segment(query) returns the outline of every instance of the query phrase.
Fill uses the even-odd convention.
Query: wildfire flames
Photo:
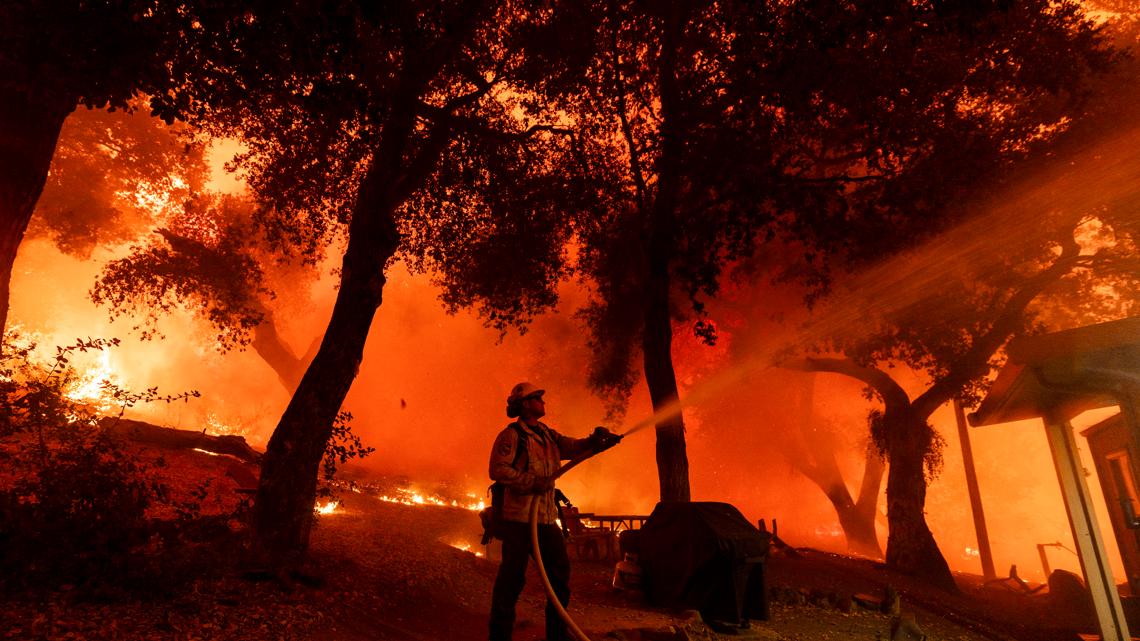
[[[482,511],[486,506],[485,501],[479,499],[474,492],[467,492],[462,500],[444,498],[438,495],[424,493],[410,486],[396,488],[392,493],[377,494],[377,498],[381,501],[411,506],[446,507],[463,509],[471,511]],[[481,558],[485,556],[483,552],[476,551],[471,543],[460,541],[454,541],[446,543],[451,547]]]
[[[214,435],[233,435],[245,437],[250,437],[249,431],[244,425],[234,425],[224,421],[215,412],[207,412],[205,416],[205,422],[207,426],[208,433]]]
[[[111,409],[111,403],[106,392],[107,383],[115,383],[116,377],[110,362],[110,355],[107,351],[103,351],[98,354],[96,364],[82,373],[72,384],[70,389],[66,394],[67,398],[73,401],[90,405],[100,411],[106,411]]]
[[[74,360],[79,373],[71,379],[67,392],[69,399],[118,412],[103,381],[133,390],[159,384],[163,390],[203,389],[204,399],[191,403],[140,405],[129,409],[126,416],[186,429],[206,428],[209,434],[238,434],[262,443],[270,432],[282,397],[268,368],[258,376],[249,375],[257,361],[238,361],[244,369],[222,367],[231,361],[214,358],[190,340],[171,333],[182,341],[134,343]],[[1019,506],[1005,522],[1001,512],[991,515],[995,560],[1002,565],[1017,562],[1028,579],[1040,581],[1035,542],[1067,536],[1067,523],[1055,490],[1043,484],[1037,493],[1009,481],[1023,470],[1051,470],[1049,451],[1036,425],[1019,431],[978,431],[973,437],[987,502]],[[764,466],[735,454],[742,451],[757,452],[752,431],[723,429],[714,437],[693,440],[701,461],[727,466],[721,476],[703,475],[694,464],[693,482],[697,492],[734,502],[750,517],[779,515],[785,539],[841,551],[845,540],[836,524],[817,525],[820,520],[836,518],[817,488],[797,478],[786,495],[798,497],[785,506],[775,496],[752,490],[755,469],[787,469],[780,464]],[[590,501],[596,512],[646,513],[654,503],[638,488],[651,487],[657,481],[652,469],[637,462],[649,454],[633,448],[617,450],[592,464],[589,492],[578,476],[568,481],[572,497]],[[978,554],[973,550],[971,522],[962,519],[963,494],[953,417],[948,410],[934,416],[934,423],[948,440],[946,473],[930,487],[931,526],[948,551],[953,569],[977,572]],[[444,473],[460,478],[482,473],[489,436],[455,432],[457,456],[440,461],[433,445],[442,435],[413,436],[408,433],[360,432],[366,440],[388,438],[390,450],[400,452],[398,462],[415,474]],[[401,416],[417,412],[415,420],[434,425],[448,423],[431,404],[416,396],[430,381],[388,379],[385,374],[364,368],[358,386],[361,391],[406,386],[409,403],[369,404],[362,396],[357,403],[361,424],[396,424]],[[430,485],[406,483],[363,491],[387,503],[480,511],[487,505],[478,492],[429,490]],[[44,348],[67,344],[72,336],[90,334],[100,336],[120,335],[118,329],[101,325],[103,315],[83,308],[58,306],[51,309],[53,322],[70,321],[49,334],[29,334]],[[458,354],[431,357],[429,371],[456,367],[452,356],[471,362],[491,360],[494,353],[470,337],[483,330],[472,319],[441,315],[438,322],[447,334],[474,345]],[[551,422],[572,434],[578,425],[588,424],[598,411],[587,393],[563,381]],[[434,318],[435,293],[425,281],[402,275],[399,304],[413,308],[416,318]],[[408,327],[397,327],[381,346],[402,358],[392,369],[407,371],[424,362],[425,352],[408,350],[415,336]],[[500,348],[512,353],[531,353],[536,343],[563,327],[548,319],[525,337],[512,337]],[[829,406],[824,418],[837,424],[854,425],[866,417],[863,405],[838,401]],[[36,244],[22,257],[36,260],[36,271],[68,264],[59,253]],[[861,398],[842,381],[819,380],[816,389],[820,398]],[[449,388],[444,392],[468,403],[490,393],[474,386]],[[754,396],[754,404],[777,408],[788,405],[778,393]],[[345,514],[343,506],[322,503],[313,507],[319,514]],[[232,398],[258,399],[258,405],[240,404],[242,415],[225,402]],[[481,547],[445,539],[441,542],[469,552]],[[1034,454],[1012,462],[1001,453],[1012,450]],[[81,280],[70,272],[46,272],[61,281]],[[1075,558],[1065,557],[1054,565],[1079,570]],[[578,363],[581,354],[567,350],[557,356]],[[693,362],[696,348],[686,344],[685,362]],[[637,396],[631,403],[636,407],[648,406],[648,399]],[[256,358],[250,351],[226,359]],[[1006,490],[1019,493],[1016,501],[1006,499]],[[94,278],[83,272],[82,283]]]
[[[476,551],[472,552],[472,545],[468,543],[458,542],[448,544],[452,547],[461,550],[461,551],[473,553],[477,557],[484,557],[483,553]]]
[[[104,383],[112,380],[111,356],[105,351],[99,353],[99,361],[97,365],[81,375],[75,382],[71,390],[67,392],[67,398],[77,401],[95,401],[104,400]]]
[[[396,488],[393,495],[379,495],[378,498],[382,501],[415,506],[425,505],[460,508],[475,511],[482,511],[486,506],[485,502],[473,493],[466,493],[467,500],[463,502],[454,499],[450,500],[434,495],[425,495],[411,487]]]
[[[109,413],[118,411],[110,390],[117,386],[132,386],[132,367],[116,361],[114,352],[103,351],[90,355],[77,369],[77,373],[68,383],[66,395],[70,400],[87,405],[98,412]],[[475,491],[434,492],[423,489],[424,484],[409,483],[403,486],[380,488],[344,486],[345,491],[369,494],[382,501],[404,505],[462,509],[477,512],[488,506]],[[247,437],[256,436],[244,419],[229,416],[211,407],[197,419],[209,434],[235,434]],[[997,551],[1000,559],[1015,558],[1012,552],[1025,550],[1026,577],[1040,581],[1046,577],[1036,575],[1032,545],[1023,543],[1020,548],[1006,542],[1005,548]],[[807,530],[817,541],[836,542],[829,545],[836,548],[842,546],[843,533],[837,524],[813,525]],[[980,555],[973,545],[955,546],[959,552],[950,559],[955,568],[974,568]],[[322,501],[314,505],[314,513],[324,516],[346,514],[340,501]],[[442,543],[482,558],[486,556],[476,544],[443,538]],[[982,451],[1000,451],[1000,445],[986,447],[985,439],[1001,440],[1002,435],[997,433],[977,434]],[[1075,567],[1075,559],[1066,559],[1057,562],[1060,567]],[[53,345],[53,338],[37,337],[42,345]],[[213,452],[197,450],[204,454],[219,456]],[[59,338],[55,343],[66,342]],[[46,361],[46,354],[39,357]],[[135,408],[144,411],[148,408]]]

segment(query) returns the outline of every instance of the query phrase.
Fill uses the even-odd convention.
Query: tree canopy
[[[1063,318],[1082,317],[1082,323],[1104,319],[1134,306],[1129,293],[1135,289],[1134,206],[1120,202],[1119,191],[1082,188],[1088,172],[1112,174],[1124,141],[1104,143],[1105,121],[1119,121],[1119,107],[1104,102],[1105,90],[1127,67],[1108,75],[1111,52],[1088,23],[1075,22],[1067,28],[1088,36],[1091,63],[1084,76],[1072,75],[1064,93],[1021,98],[1030,108],[1023,125],[1008,127],[1004,108],[965,138],[974,152],[964,155],[950,145],[921,164],[913,185],[901,182],[872,195],[872,203],[902,215],[920,216],[936,221],[927,231],[893,237],[900,248],[926,243],[889,261],[864,269],[829,306],[834,312],[810,332],[823,354],[800,365],[807,369],[840,373],[862,381],[883,406],[872,415],[872,436],[891,464],[888,480],[888,512],[891,526],[887,562],[953,586],[948,569],[927,527],[922,511],[927,480],[936,473],[942,439],[927,421],[936,409],[955,398],[972,405],[986,388],[988,375],[1002,361],[1001,347],[1013,336],[1040,331]],[[900,365],[926,375],[928,386],[912,398],[889,370]],[[866,238],[866,245],[847,254],[863,266],[888,237],[881,232]],[[932,230],[943,231],[937,239],[928,239]],[[1032,127],[1033,118],[1052,117]]]
[[[532,55],[545,74],[517,90],[528,113],[558,118],[570,135],[553,159],[562,176],[582,181],[574,203],[562,203],[560,221],[526,219],[531,210],[523,207],[492,224],[429,215],[418,222],[428,268],[437,270],[450,302],[474,306],[497,326],[506,318],[526,322],[524,289],[512,297],[500,279],[518,252],[482,249],[521,247],[550,263],[547,274],[570,273],[588,282],[595,296],[582,311],[596,356],[590,381],[622,407],[641,369],[657,411],[678,397],[671,356],[672,325],[686,318],[703,338],[715,341],[715,327],[702,317],[706,300],[716,296],[726,267],[748,257],[767,240],[803,248],[794,276],[823,292],[836,265],[862,263],[929,238],[956,219],[944,206],[979,186],[980,178],[1009,166],[1069,118],[1087,90],[1087,76],[1107,65],[1111,57],[1076,3],[1032,1],[989,5],[888,3],[884,4],[688,2],[657,3],[617,2],[582,3],[555,15]],[[688,495],[683,426],[678,415],[658,424],[662,498],[683,500]],[[548,278],[530,281],[543,285],[541,303],[552,302]],[[1067,65],[1053,65],[1055,55],[1070,56]]]
[[[513,116],[510,104],[496,93],[522,67],[525,57],[519,35],[552,14],[523,4],[443,0],[379,6],[340,2],[319,7],[264,5],[233,20],[202,11],[189,38],[194,49],[213,64],[197,64],[189,58],[174,70],[181,80],[178,89],[153,99],[158,112],[186,113],[194,123],[244,139],[251,151],[243,160],[254,194],[267,205],[254,218],[277,246],[298,248],[303,256],[316,257],[330,239],[345,239],[340,288],[326,335],[270,441],[254,512],[259,545],[273,567],[281,571],[298,563],[307,543],[318,466],[338,411],[357,370],[374,313],[382,301],[386,267],[401,248],[401,220],[422,202],[428,183],[442,185],[466,166],[485,176],[490,166],[500,173],[482,184],[525,194],[525,187],[507,181],[528,180],[538,168],[523,147],[555,133],[545,122],[533,127]],[[512,206],[511,198],[487,198],[464,210],[465,216],[486,217],[485,208]]]
[[[72,113],[64,123],[44,189],[28,227],[29,237],[47,237],[64,253],[86,258],[97,247],[133,241],[139,233],[157,220],[174,215],[186,199],[202,190],[208,172],[204,158],[204,146],[190,139],[184,126],[170,126],[149,115],[144,102],[130,110],[81,109]]]
[[[220,352],[251,346],[274,370],[287,392],[294,391],[312,354],[298,355],[281,339],[275,318],[279,310],[278,293],[296,292],[315,277],[315,268],[273,252],[253,221],[256,204],[243,197],[200,193],[184,202],[181,211],[161,222],[148,241],[133,246],[127,256],[109,261],[90,292],[93,302],[107,307],[112,317],[129,315],[141,318],[134,327],[145,340],[161,335],[161,316],[183,308],[210,325],[210,343]]]
[[[132,109],[135,96],[141,92],[156,94],[165,91],[169,78],[168,63],[186,50],[182,35],[191,22],[187,18],[187,5],[126,1],[59,4],[37,0],[17,0],[0,7],[0,223],[0,329],[6,324],[12,264],[44,185],[64,119],[80,104],[91,108]],[[164,113],[168,122],[173,121],[173,112]]]

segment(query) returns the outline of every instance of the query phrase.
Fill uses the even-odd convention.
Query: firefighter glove
[[[594,429],[593,433],[589,436],[587,440],[591,449],[595,454],[606,450],[617,444],[623,438],[619,435],[615,434],[605,427],[599,426]]]

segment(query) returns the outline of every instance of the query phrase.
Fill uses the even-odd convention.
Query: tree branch
[[[834,176],[813,178],[800,176],[785,176],[785,182],[794,183],[821,184],[848,184],[870,182],[886,180],[889,176],[876,174],[864,176],[849,176],[844,174]]]
[[[879,368],[861,365],[848,358],[819,358],[812,357],[783,363],[782,367],[801,371],[837,373],[851,377],[868,385],[880,396],[887,412],[897,411],[904,408],[910,404],[910,400],[904,389],[886,373]]]
[[[568,136],[573,135],[573,130],[551,124],[537,124],[520,131],[510,131],[493,128],[476,118],[448,113],[447,107],[437,107],[421,102],[419,109],[420,113],[430,119],[434,125],[447,127],[473,136],[505,143],[518,142],[524,141],[539,133],[545,132]]]
[[[879,493],[885,466],[880,454],[872,443],[868,443],[867,451],[865,455],[864,470],[856,503],[857,508],[861,511],[874,512],[877,506]]]
[[[990,369],[989,361],[993,356],[1020,327],[1024,320],[1025,311],[1033,300],[1048,287],[1081,266],[1088,264],[1095,256],[1081,256],[1079,246],[1071,235],[1061,241],[1062,252],[1054,262],[1037,274],[1027,280],[1023,286],[1012,295],[987,331],[973,341],[971,347],[948,367],[948,374],[915,399],[914,404],[917,415],[925,418],[951,399],[970,381],[985,375]]]
[[[812,460],[802,439],[798,433],[791,435],[786,444],[784,452],[791,466],[818,485],[823,487],[824,483],[822,482],[823,476],[818,468]]]
[[[616,109],[622,131],[629,153],[629,163],[638,198],[638,207],[639,211],[645,211],[647,199],[647,187],[640,159],[640,154],[628,115],[627,93],[619,62],[617,27],[611,24],[610,53],[617,101]],[[609,6],[613,15],[610,19],[617,20],[612,1]]]
[[[499,78],[505,65],[505,61],[500,61],[493,74],[493,79],[488,81],[473,68],[469,69],[464,65],[460,72],[477,88],[473,91],[458,95],[451,98],[441,107],[436,107],[420,100],[420,108],[422,112],[437,112],[449,117],[460,110],[478,103],[484,97],[500,82]]]

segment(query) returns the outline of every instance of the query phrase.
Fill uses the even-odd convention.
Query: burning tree
[[[431,200],[427,185],[456,174],[496,185],[498,194],[530,192],[519,184],[543,173],[529,146],[545,144],[555,127],[526,123],[513,115],[516,105],[501,89],[526,66],[521,30],[548,20],[552,12],[523,3],[440,0],[377,6],[343,2],[331,7],[264,7],[231,21],[205,11],[198,17],[201,55],[225,63],[181,66],[183,84],[157,102],[172,109],[188,106],[195,123],[242,138],[251,150],[244,160],[252,189],[266,205],[256,219],[272,240],[314,256],[338,236],[345,241],[340,287],[326,334],[270,440],[261,475],[254,519],[257,542],[275,570],[284,571],[297,566],[307,545],[319,464],[339,409],[357,371],[374,314],[381,303],[387,266],[401,248],[401,222]],[[442,210],[491,222],[516,201],[500,197]]]
[[[206,192],[205,181],[209,171],[204,154],[206,144],[182,123],[169,125],[146,112],[148,100],[136,97],[125,112],[88,109],[75,112],[65,120],[43,192],[28,227],[28,236],[49,238],[60,251],[87,259],[94,248],[138,239],[140,234],[154,229],[157,240],[134,247],[130,256],[110,262],[92,292],[94,302],[109,306],[112,317],[140,312],[144,317],[137,327],[145,340],[159,335],[158,314],[183,305],[209,321],[216,330],[214,344],[223,351],[248,344],[273,368],[287,392],[293,392],[311,355],[297,356],[279,337],[271,304],[276,295],[269,285],[288,281],[292,287],[310,277],[304,265],[297,265],[265,248],[252,224],[253,202]]]
[[[1088,185],[1087,174],[1114,181],[1122,177],[1116,163],[1135,140],[1135,131],[1107,144],[1102,137],[1106,121],[1120,127],[1121,105],[1104,105],[1105,93],[1095,102],[1030,103],[1018,127],[1007,111],[988,126],[962,138],[973,151],[929,155],[925,162],[938,171],[916,172],[917,184],[885,185],[874,201],[926,213],[931,220],[969,220],[923,248],[868,270],[830,305],[835,310],[811,335],[829,337],[823,350],[831,355],[808,358],[795,366],[812,371],[840,373],[867,384],[867,394],[883,404],[871,414],[871,436],[890,464],[888,476],[888,564],[954,590],[950,571],[928,528],[923,511],[927,481],[939,472],[941,439],[928,421],[933,411],[955,398],[970,406],[981,397],[989,374],[1002,362],[1001,348],[1013,336],[1127,315],[1136,306],[1132,296],[1138,275],[1134,190],[1122,199],[1118,188]],[[927,375],[929,385],[913,398],[888,370],[898,364]],[[943,188],[940,198],[915,201],[915,189],[928,193],[932,175]],[[1054,109],[1053,127],[1034,126],[1033,121]],[[985,168],[967,183],[941,178],[976,171]],[[1118,75],[1100,79],[1102,86],[1119,86]],[[1067,29],[1088,29],[1072,21]],[[877,248],[883,236],[869,240]]]
[[[814,413],[815,381],[814,376],[802,389],[798,385],[793,393],[794,410],[798,415],[797,427],[782,438],[783,447],[792,466],[820,488],[834,508],[850,551],[872,558],[882,558],[883,554],[876,534],[876,520],[881,485],[885,467],[882,455],[871,443],[866,443],[862,471],[857,492],[853,496],[843,476],[837,456],[842,447],[840,441],[844,431],[838,426],[826,424]]]
[[[42,195],[37,203],[27,231],[29,237],[47,237],[62,252],[87,259],[95,248],[134,240],[141,231],[178,212],[182,201],[202,189],[208,170],[204,157],[204,146],[188,139],[184,125],[169,125],[145,112],[145,100],[135,99],[131,111],[87,109],[74,111],[64,122]]]
[[[730,444],[729,451],[740,452],[750,468],[771,468],[772,454],[815,485],[831,505],[850,552],[871,558],[883,558],[875,524],[882,518],[878,507],[886,465],[860,421],[835,416],[835,407],[847,407],[846,403],[833,403],[836,396],[819,374],[768,368],[772,352],[810,313],[803,306],[804,289],[785,282],[757,283],[771,273],[802,263],[799,247],[771,245],[764,252],[727,270],[725,286],[708,313],[716,319],[726,362],[688,374],[697,378],[719,378],[742,392],[720,402],[697,406],[705,442]],[[757,478],[752,493],[762,498],[769,483]],[[724,465],[729,462],[719,458],[714,465]],[[702,349],[689,340],[690,349]],[[742,403],[750,409],[741,412]]]
[[[705,301],[718,295],[724,267],[751,255],[763,242],[777,239],[808,249],[802,279],[820,287],[828,280],[826,256],[848,252],[853,238],[882,241],[873,251],[889,251],[924,232],[930,222],[905,207],[938,195],[943,166],[928,160],[956,153],[961,162],[994,156],[1000,148],[1061,117],[1026,108],[1015,100],[1075,90],[1086,68],[1103,62],[1091,25],[1081,21],[1076,3],[1020,2],[1014,6],[838,6],[829,2],[758,3],[679,2],[585,2],[555,15],[547,39],[531,52],[547,73],[520,90],[528,106],[563,117],[575,143],[558,160],[566,174],[584,178],[586,198],[562,209],[569,223],[529,225],[524,208],[507,221],[433,230],[444,218],[422,221],[431,235],[423,243],[449,249],[425,253],[453,305],[475,305],[495,324],[525,309],[510,289],[495,286],[509,261],[499,253],[472,252],[471,247],[523,247],[552,262],[549,273],[564,269],[589,281],[596,297],[583,312],[596,358],[590,374],[592,384],[623,407],[635,382],[638,355],[657,418],[657,461],[662,500],[689,500],[688,462],[672,352],[674,324],[688,319],[699,336],[715,341],[715,327],[704,318]],[[851,199],[861,185],[898,185],[880,198]],[[1074,50],[1073,66],[1058,70],[1047,51]],[[949,180],[972,180],[992,166],[983,159]],[[569,263],[562,236],[551,229],[570,229],[575,263]]]
[[[0,214],[0,330],[6,326],[12,266],[34,210],[42,192],[64,120],[79,104],[91,108],[132,109],[132,98],[140,92],[163,92],[168,75],[166,61],[186,50],[179,36],[189,24],[178,6],[145,2],[105,2],[61,4],[36,0],[19,0],[5,3],[0,15]]]
[[[1083,249],[1072,234],[1089,228],[1071,229],[1054,242],[1038,238],[1032,251],[1010,252],[1013,235],[1025,233],[1024,218],[1013,227],[987,227],[986,232],[1007,241],[1002,261],[984,260],[995,253],[989,243],[980,243],[951,257],[928,257],[935,265],[906,273],[907,282],[891,279],[895,291],[888,296],[877,286],[873,289],[887,299],[867,303],[858,334],[828,342],[830,349],[843,357],[810,357],[795,366],[810,371],[844,374],[867,384],[869,393],[882,403],[882,409],[871,413],[871,430],[876,446],[890,460],[887,485],[889,533],[887,559],[892,566],[922,575],[950,589],[954,582],[927,525],[924,513],[926,483],[940,471],[942,439],[929,423],[930,414],[956,397],[969,405],[978,399],[986,377],[998,363],[999,351],[1009,338],[1041,328],[1041,318],[1030,305],[1050,287],[1063,284],[1063,278],[1081,282],[1079,299],[1085,306],[1103,306],[1106,301],[1090,285],[1089,273],[1106,269],[1116,282],[1137,264],[1131,240],[1121,239],[1110,248]],[[932,383],[913,399],[887,370],[896,363],[927,373]],[[965,274],[953,279],[947,274]],[[972,226],[971,233],[982,231]]]
[[[159,315],[183,306],[210,324],[213,331],[213,345],[222,352],[249,345],[273,369],[284,389],[290,394],[295,390],[318,344],[315,340],[308,353],[298,357],[279,334],[274,311],[278,291],[294,291],[314,277],[312,266],[272,251],[252,220],[257,205],[241,197],[200,193],[182,203],[182,211],[165,221],[165,226],[155,230],[155,238],[148,243],[134,246],[128,256],[109,262],[90,293],[93,301],[108,307],[112,316],[143,313],[143,318],[137,326],[144,340],[159,335]]]

